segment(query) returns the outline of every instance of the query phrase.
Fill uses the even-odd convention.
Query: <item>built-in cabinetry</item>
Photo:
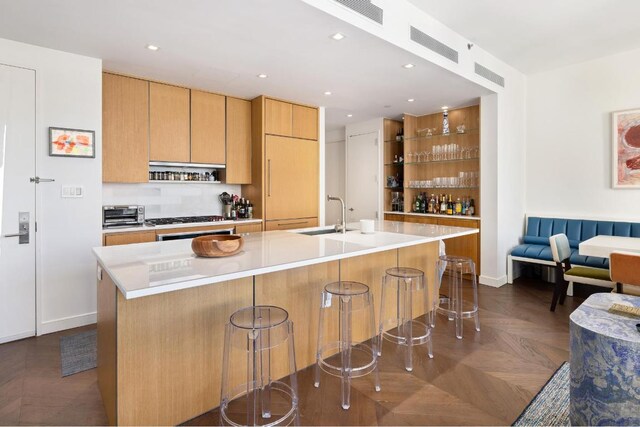
[[[443,112],[420,116],[404,115],[404,122],[384,119],[384,168],[385,174],[384,187],[385,219],[401,221],[465,227],[480,228],[480,137],[479,106],[472,106],[448,111],[449,132],[443,132]],[[473,216],[447,215],[438,215],[427,213],[416,213],[415,198],[425,193],[427,199],[444,194],[455,202],[458,198],[465,200],[473,199],[475,212]],[[480,267],[480,243],[479,234],[475,234],[447,240],[447,254],[471,257],[476,262],[478,274]]]
[[[226,122],[226,101],[225,96],[196,90],[191,90],[191,127],[190,162],[195,163],[218,164],[225,164],[226,160],[226,148],[225,144]]]
[[[125,182],[136,183],[148,181],[149,157],[149,82],[143,80],[106,73],[103,76],[103,112],[102,133],[103,147],[102,151],[103,165],[103,182]]]
[[[181,162],[186,163],[190,162],[190,93],[189,89],[175,86],[151,82],[149,88],[149,101],[150,137],[149,144],[151,161],[174,162]]]
[[[249,101],[181,87],[112,74],[103,73],[103,182],[125,182],[136,183],[149,181],[149,162],[171,163],[173,167],[187,164],[197,167],[201,165],[226,165],[226,174],[221,175],[229,183],[246,184],[251,182],[251,105]]]
[[[241,187],[243,196],[251,200],[254,205],[254,215],[264,218],[266,230],[297,228],[317,225],[319,180],[318,127],[318,109],[264,97],[258,97],[252,101],[252,184]]]
[[[156,241],[156,231],[142,231],[140,232],[128,232],[116,233],[104,234],[103,239],[103,246],[111,246],[129,244],[151,242]]]
[[[226,182],[232,184],[251,183],[251,160],[252,156],[251,147],[251,102],[246,100],[230,97],[226,97],[226,104]]]

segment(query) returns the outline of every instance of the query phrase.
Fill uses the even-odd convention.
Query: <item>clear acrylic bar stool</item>
[[[253,306],[241,309],[232,314],[226,327],[222,373],[222,384],[220,410],[221,424],[237,426],[244,425],[267,426],[299,424],[298,395],[294,343],[293,324],[288,318],[287,310],[273,306]]]
[[[419,312],[427,314],[429,320],[435,306],[430,302],[424,274],[421,270],[403,267],[394,267],[387,270],[382,282],[382,291],[380,307],[379,328],[379,340],[378,355],[382,356],[382,344],[384,339],[406,347],[405,354],[405,368],[408,372],[413,370],[413,357],[412,353],[414,345],[427,344],[427,353],[429,358],[433,358],[430,322],[424,322],[414,319],[414,308],[418,307]],[[387,305],[395,308],[391,314],[387,313]],[[414,293],[421,293],[419,301],[414,300]]]
[[[340,281],[326,285],[321,295],[318,342],[316,358],[315,379],[314,387],[319,387],[320,383],[321,370],[331,375],[341,377],[341,405],[343,409],[350,409],[350,397],[351,379],[363,376],[373,372],[375,390],[380,392],[380,384],[377,363],[377,340],[373,299],[368,286],[358,282],[346,281]],[[352,320],[355,314],[356,321]]]
[[[446,314],[450,321],[455,319],[456,333],[456,337],[461,340],[463,336],[463,319],[468,318],[474,318],[476,331],[480,331],[480,327],[478,311],[478,298],[475,265],[471,258],[445,255],[438,258],[436,269],[436,273],[437,277],[440,282],[440,290],[448,289],[448,296],[439,299],[438,313]],[[465,300],[464,294],[471,291],[472,295],[472,301]],[[465,287],[465,282],[469,283],[470,287]]]

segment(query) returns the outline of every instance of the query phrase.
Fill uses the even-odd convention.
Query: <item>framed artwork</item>
[[[612,143],[613,147],[612,164],[612,181],[613,188],[640,188],[640,109],[616,112],[612,113],[612,134],[613,138]]]
[[[49,156],[76,157],[95,158],[95,132],[90,130],[61,128],[49,127]]]

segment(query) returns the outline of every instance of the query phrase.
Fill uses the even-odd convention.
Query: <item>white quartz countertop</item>
[[[375,225],[376,233],[363,235],[359,230],[359,224],[349,224],[347,229],[355,229],[344,234],[330,234],[310,236],[291,231],[270,231],[246,235],[243,249],[238,255],[222,258],[199,258],[192,252],[190,239],[93,248],[93,251],[101,268],[111,277],[124,296],[129,299],[179,290],[225,281],[379,252],[477,233],[479,229],[386,221],[377,221]],[[306,229],[316,230],[321,228]]]
[[[150,231],[166,229],[172,229],[190,227],[212,226],[235,225],[254,223],[261,223],[262,219],[242,219],[238,220],[229,220],[210,222],[183,223],[152,226],[153,225],[146,225],[119,227],[103,227],[102,232],[106,234],[131,232]]]

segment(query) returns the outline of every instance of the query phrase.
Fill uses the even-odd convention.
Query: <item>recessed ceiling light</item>
[[[345,37],[344,35],[338,32],[330,36],[333,39],[338,41],[344,39]]]
[[[159,47],[155,45],[149,44],[145,47],[150,50],[155,51],[159,50]]]
[[[265,74],[258,74],[257,76],[258,78],[262,78],[263,79],[269,77]]]
[[[411,98],[406,101],[410,102],[414,102],[415,100],[416,99]]]
[[[324,95],[330,95],[333,93],[330,91],[326,91],[325,90]]]
[[[390,105],[384,105],[384,108],[389,108],[392,106]]]
[[[448,106],[442,106],[441,109],[444,110],[448,110]]]
[[[345,116],[349,118],[353,117],[353,114],[348,114]]]
[[[410,69],[414,67],[414,64],[409,63],[404,65],[403,64],[403,68],[408,69]]]

